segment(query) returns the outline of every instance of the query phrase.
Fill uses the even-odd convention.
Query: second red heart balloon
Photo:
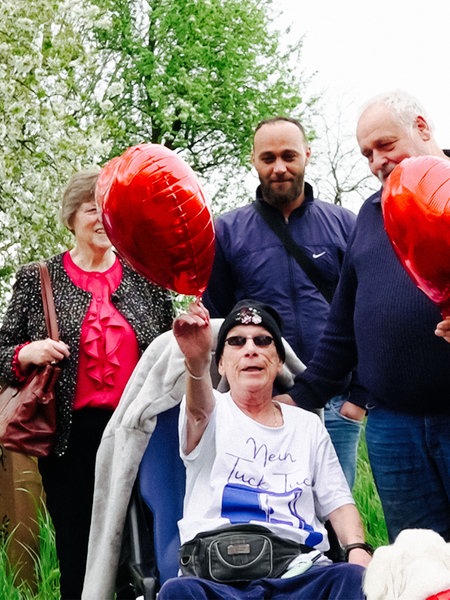
[[[450,316],[450,161],[432,156],[422,156],[405,159],[393,169],[384,186],[382,197],[383,214],[386,231],[402,264],[419,288],[434,302],[439,306],[444,317]]]

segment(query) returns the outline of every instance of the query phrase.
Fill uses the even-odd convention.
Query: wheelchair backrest
[[[180,542],[177,522],[182,517],[185,488],[185,467],[179,455],[178,426],[179,405],[157,416],[157,424],[141,462],[138,477],[140,493],[143,500],[150,510],[153,516],[153,528],[155,557],[160,577],[160,585],[169,578],[177,576],[178,568],[178,553]]]

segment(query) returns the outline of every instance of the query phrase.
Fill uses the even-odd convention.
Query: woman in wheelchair
[[[180,409],[180,452],[186,468],[186,491],[183,517],[179,523],[181,543],[180,554],[180,577],[167,580],[159,591],[158,600],[225,598],[273,598],[353,600],[365,599],[362,589],[363,573],[371,558],[371,548],[365,543],[361,521],[328,434],[319,417],[302,409],[273,401],[274,381],[284,362],[285,352],[280,330],[280,317],[271,307],[252,300],[243,300],[237,304],[223,322],[218,335],[215,358],[220,374],[228,380],[230,391],[222,394],[213,389],[210,374],[213,339],[207,310],[199,301],[174,321],[173,332],[185,358],[186,378],[186,394]],[[344,548],[347,562],[333,563],[323,554],[330,548],[324,523],[328,518]]]

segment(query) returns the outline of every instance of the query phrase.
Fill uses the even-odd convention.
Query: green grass
[[[36,591],[32,590],[26,582],[19,582],[18,567],[10,564],[8,557],[8,547],[14,534],[14,531],[0,545],[0,598],[11,600],[59,600],[59,569],[56,555],[53,526],[47,512],[43,509],[39,514],[39,555],[28,549],[34,561],[36,578]]]
[[[59,600],[59,572],[54,543],[54,534],[52,524],[47,514],[44,510],[39,516],[40,534],[40,549],[39,556],[34,556],[37,585],[37,591],[33,592],[25,583],[17,584],[17,570],[9,564],[7,556],[7,547],[9,540],[0,545],[0,598],[11,600]],[[353,493],[362,517],[366,533],[367,541],[375,547],[388,543],[387,533],[380,501],[373,480],[368,461],[364,433],[360,443],[358,459],[357,475]]]
[[[388,537],[382,507],[373,479],[368,459],[364,430],[363,431],[359,446],[356,481],[353,490],[353,495],[364,525],[367,542],[375,548],[379,546],[388,544]]]

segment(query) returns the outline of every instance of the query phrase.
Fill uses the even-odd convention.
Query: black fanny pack
[[[182,545],[180,549],[180,568],[183,575],[195,576],[212,580],[221,583],[247,581],[270,577],[278,577],[284,572],[291,561],[300,554],[310,552],[314,549],[306,545],[278,537],[265,527],[257,525],[236,525],[208,532],[200,533],[190,541]]]

